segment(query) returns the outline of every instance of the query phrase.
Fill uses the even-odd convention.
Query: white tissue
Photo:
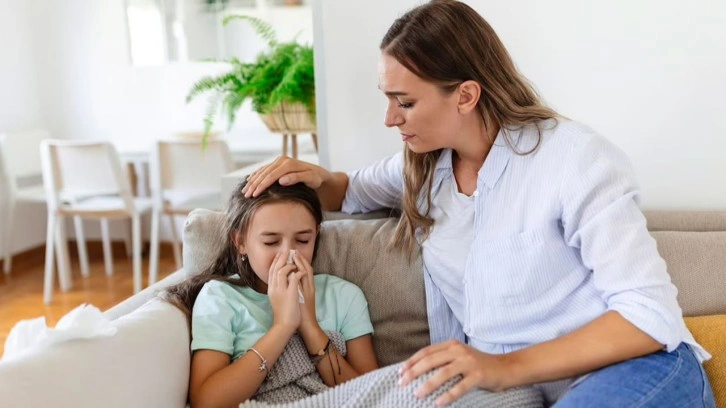
[[[296,250],[292,249],[289,253],[287,261],[288,264],[293,264],[294,262],[293,258],[296,253]],[[304,305],[305,301],[304,296],[301,290],[300,286],[298,286],[298,293],[299,303]]]
[[[23,320],[15,324],[6,340],[3,358],[14,356],[31,347],[42,347],[75,339],[86,339],[100,337],[107,337],[116,334],[117,328],[111,324],[110,320],[95,306],[84,304],[74,309],[61,318],[54,328],[48,328],[44,317]]]

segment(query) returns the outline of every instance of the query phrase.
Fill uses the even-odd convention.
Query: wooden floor
[[[86,278],[81,277],[75,245],[71,243],[69,250],[71,254],[71,266],[73,273],[73,288],[64,294],[58,289],[57,278],[52,303],[46,306],[43,301],[44,247],[34,249],[13,257],[13,269],[10,275],[4,275],[0,265],[0,356],[3,352],[7,335],[18,320],[45,316],[48,327],[53,327],[61,317],[74,308],[84,303],[92,304],[102,310],[107,310],[133,294],[132,261],[127,256],[122,243],[113,243],[114,261],[114,274],[106,277],[100,242],[88,242],[90,276]],[[163,244],[160,251],[159,280],[176,270],[170,245],[166,248]],[[144,288],[147,284],[148,274],[148,257],[144,256],[143,263]]]

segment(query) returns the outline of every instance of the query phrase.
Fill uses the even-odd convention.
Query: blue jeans
[[[571,387],[555,404],[554,408],[587,407],[694,407],[714,408],[715,404],[712,390],[704,370],[689,346],[683,343],[672,352],[661,351],[642,357],[630,360],[595,371],[582,381]]]

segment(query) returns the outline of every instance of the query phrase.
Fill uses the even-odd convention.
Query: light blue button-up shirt
[[[505,142],[504,130],[500,131],[478,175],[475,199],[474,236],[463,273],[464,319],[460,322],[453,315],[444,296],[430,278],[441,272],[424,265],[427,308],[432,344],[453,338],[461,340],[484,352],[502,354],[556,338],[581,327],[612,309],[672,351],[682,342],[689,343],[702,361],[710,355],[697,344],[685,325],[665,263],[646,227],[646,221],[638,206],[639,191],[630,161],[619,149],[587,127],[572,121],[560,120],[556,127],[552,120],[543,128],[541,144],[533,154],[519,156]],[[383,208],[400,208],[403,191],[403,155],[399,153],[349,174],[349,183],[342,210],[349,213],[368,212]],[[435,170],[432,195],[438,194],[442,181],[453,176],[452,150],[443,149]],[[520,153],[528,151],[536,144],[537,130],[533,127],[507,132]]]

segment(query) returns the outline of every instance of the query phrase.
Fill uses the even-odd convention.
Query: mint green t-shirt
[[[240,357],[262,337],[270,328],[273,322],[273,314],[268,296],[257,292],[253,289],[213,280],[205,284],[198,295],[192,311],[192,350],[207,349],[223,352],[230,355],[233,361]],[[316,301],[316,313],[318,322],[323,330],[340,332],[347,341],[373,332],[366,300],[361,290],[355,285],[336,276],[321,274],[316,274],[314,278]]]

